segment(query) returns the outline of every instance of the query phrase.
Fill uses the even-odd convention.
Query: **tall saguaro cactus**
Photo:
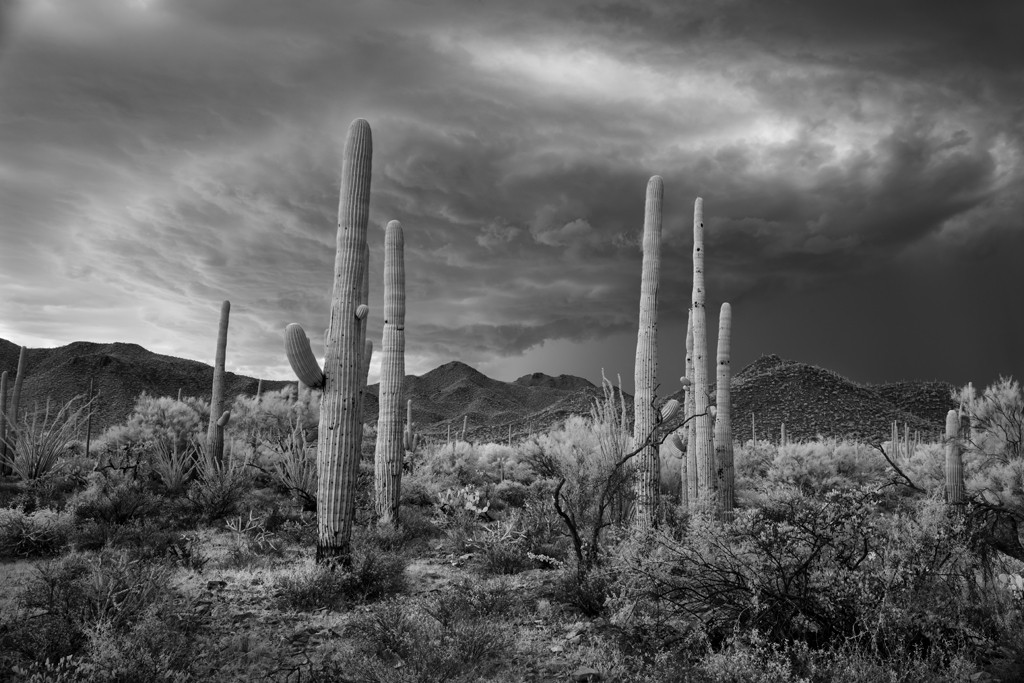
[[[691,307],[693,335],[693,376],[694,406],[694,438],[695,462],[698,480],[698,497],[702,504],[712,504],[715,499],[716,478],[714,458],[714,436],[711,417],[709,413],[709,386],[707,366],[707,334],[705,300],[703,199],[698,197],[694,204],[694,217],[693,272]]]
[[[694,441],[695,441],[695,424],[692,418],[695,414],[695,403],[693,386],[693,342],[692,311],[688,311],[687,328],[685,344],[685,376],[689,381],[684,390],[685,413],[686,447],[684,457],[686,477],[683,484],[687,492],[685,501],[688,508],[692,508],[698,498],[698,474],[696,464]]]
[[[226,300],[222,304],[219,323],[212,387],[209,424],[207,438],[207,455],[215,462],[219,463],[223,461],[224,448],[223,427],[228,421],[224,416],[224,381],[227,337],[230,309],[230,302]]]
[[[635,382],[633,448],[637,448],[651,437],[657,423],[657,415],[654,406],[657,360],[657,308],[660,262],[660,251],[662,220],[663,179],[659,176],[652,176],[647,184],[643,238],[643,250],[640,307],[634,378]],[[641,530],[647,530],[655,526],[659,491],[658,445],[650,443],[638,454],[634,490],[634,525]]]
[[[322,386],[317,454],[318,476],[317,514],[318,524],[317,561],[349,563],[355,503],[355,488],[361,444],[361,421],[360,408],[365,387],[363,360],[369,358],[362,345],[363,322],[368,313],[368,304],[362,302],[372,159],[372,139],[369,123],[357,118],[349,127],[343,157],[330,322],[325,334],[325,362],[322,372],[313,357],[305,334],[298,325],[290,325],[286,333],[286,351],[293,369],[304,384]]]
[[[947,414],[946,422],[945,485],[946,502],[951,505],[958,505],[964,503],[965,491],[963,469],[961,436],[961,419],[956,410],[950,410]]]
[[[385,230],[384,287],[384,323],[382,339],[382,351],[378,425],[375,458],[375,479],[376,511],[382,523],[398,524],[399,503],[404,450],[402,403],[405,368],[405,295],[404,236],[400,221],[389,221]]]
[[[715,448],[718,506],[718,512],[723,519],[731,520],[734,503],[734,459],[731,423],[731,371],[730,364],[731,342],[731,304],[723,303],[720,310],[718,340],[716,390]]]

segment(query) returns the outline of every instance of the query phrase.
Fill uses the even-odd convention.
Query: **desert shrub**
[[[664,538],[654,553],[637,553],[630,567],[648,581],[649,594],[669,613],[683,620],[699,620],[711,644],[721,644],[741,633],[758,633],[774,645],[803,641],[814,649],[854,643],[864,651],[887,660],[934,652],[949,655],[990,645],[1005,632],[1009,617],[1004,592],[992,581],[978,580],[993,568],[961,517],[932,498],[889,517],[877,514],[879,495],[869,490],[848,488],[814,500],[794,492],[776,495],[763,509],[741,512],[733,525],[725,526],[695,515],[688,536],[679,542]]]
[[[86,488],[71,498],[67,508],[72,511],[77,521],[92,521],[102,525],[119,525],[154,514],[157,509],[157,499],[145,489],[139,480],[122,471],[112,470],[90,473]]]
[[[494,618],[503,612],[494,610],[492,603],[478,601],[472,590],[464,586],[425,605],[411,605],[390,601],[374,614],[359,618],[351,627],[363,645],[360,653],[333,664],[333,672],[352,676],[361,681],[413,681],[425,683],[448,681],[471,681],[480,680],[495,669],[512,649],[507,627]]]
[[[383,524],[373,524],[356,528],[353,535],[353,543],[360,546],[371,547],[384,551],[408,552],[424,542],[439,535],[440,529],[428,515],[418,508],[399,508],[399,525]]]
[[[180,401],[170,397],[153,397],[143,392],[136,400],[132,413],[124,423],[110,427],[95,441],[92,449],[97,458],[99,468],[109,468],[133,472],[141,478],[148,478],[151,458],[156,442],[164,442],[171,445],[172,450],[185,451],[195,434],[203,433],[209,410],[208,402],[192,397],[185,397]]]
[[[1001,377],[979,394],[969,385],[953,392],[953,399],[960,402],[970,422],[970,432],[961,435],[965,440],[969,451],[976,453],[987,459],[1005,462],[1024,458],[1024,395],[1018,382],[1011,377]]]
[[[484,484],[487,478],[481,468],[477,450],[472,444],[462,441],[455,441],[449,443],[430,445],[422,449],[422,471],[426,474],[442,488],[456,488],[468,486],[478,486]]]
[[[852,442],[820,438],[814,441],[781,445],[767,473],[767,483],[794,485],[809,493],[822,493],[835,488],[849,488],[883,480],[888,475],[886,462],[873,447]]]
[[[279,579],[276,584],[275,600],[279,608],[300,611],[309,611],[323,608],[334,609],[346,604],[372,601],[402,592],[405,587],[404,571],[406,562],[399,554],[383,552],[371,547],[354,547],[349,567],[338,567],[323,565],[309,565]]]
[[[200,513],[209,522],[217,521],[239,513],[240,504],[248,490],[252,487],[252,473],[249,467],[249,452],[237,442],[227,441],[225,445],[222,462],[213,459],[201,442],[197,442],[199,450],[199,468],[197,481],[189,490],[189,498]]]
[[[165,565],[133,560],[124,551],[91,556],[73,554],[37,565],[35,574],[18,597],[17,612],[12,620],[0,622],[0,651],[10,652],[18,660],[27,663],[57,662],[63,658],[79,654],[87,643],[89,629],[102,624],[106,628],[122,632],[130,629],[154,606],[172,604],[174,594],[169,584],[171,569]]]
[[[518,481],[510,480],[506,480],[497,484],[494,488],[494,495],[503,501],[509,506],[516,508],[520,508],[524,506],[529,496],[530,490],[526,485]]]
[[[441,489],[429,477],[419,472],[403,475],[400,494],[400,507],[405,508],[409,506],[426,507],[432,506],[437,499]]]
[[[24,558],[51,555],[58,553],[66,546],[73,530],[73,520],[70,514],[57,512],[49,509],[41,509],[27,514],[23,508],[0,509],[0,557]]]
[[[530,555],[531,547],[529,538],[517,514],[510,518],[492,525],[484,530],[475,545],[484,571],[493,574],[515,574],[537,566]]]
[[[614,583],[611,573],[606,570],[597,570],[582,572],[575,568],[564,568],[560,574],[556,583],[553,597],[560,602],[574,607],[588,617],[598,617],[604,615],[606,602],[611,594]]]

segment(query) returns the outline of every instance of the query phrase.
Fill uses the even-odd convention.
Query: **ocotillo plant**
[[[223,425],[218,424],[224,412],[224,380],[227,336],[230,308],[230,302],[226,300],[222,304],[219,323],[215,361],[213,373],[212,389],[207,440],[207,457],[217,463],[222,462],[224,450]]]
[[[723,303],[720,310],[718,339],[716,389],[715,447],[718,505],[718,511],[723,519],[731,520],[734,501],[734,485],[733,446],[731,424],[731,395],[730,390],[731,374],[730,363],[731,341],[731,307],[729,303]]]
[[[309,361],[317,365],[301,327],[285,337],[294,341],[300,333],[306,344],[286,343],[290,363],[307,386],[323,385],[317,453],[318,473],[317,511],[318,523],[317,561],[347,564],[350,560],[350,542],[354,518],[356,474],[360,455],[361,437],[359,408],[365,387],[362,364],[364,353],[360,336],[369,305],[361,303],[363,275],[362,269],[367,235],[372,157],[372,140],[369,124],[361,118],[351,123],[346,141],[342,167],[333,291],[329,326],[325,333],[325,362],[323,370],[310,368]],[[291,356],[293,349],[299,353],[298,359]]]
[[[379,397],[379,411],[375,459],[375,508],[382,523],[398,524],[402,468],[404,457],[404,442],[402,418],[402,399],[404,387],[405,362],[405,300],[404,235],[400,221],[390,221],[385,230],[384,287],[384,319]]]
[[[19,353],[19,357],[13,390],[11,398],[6,411],[6,419],[8,428],[5,443],[11,447],[4,449],[9,452],[17,442],[17,434],[20,402],[20,398],[26,374],[27,354],[27,348],[22,346]]]
[[[965,491],[963,472],[962,452],[960,431],[961,427],[961,420],[956,410],[951,410],[947,413],[945,438],[946,442],[945,467],[945,492],[946,502],[951,505],[958,505],[964,503]]]
[[[635,386],[634,407],[633,450],[650,441],[637,456],[634,484],[634,526],[643,532],[656,525],[659,488],[658,448],[651,434],[656,427],[657,414],[654,408],[657,360],[657,308],[660,267],[660,252],[662,221],[662,202],[664,187],[662,178],[656,175],[649,179],[646,191],[643,231],[643,249],[639,319],[634,376]]]
[[[686,354],[685,361],[685,367],[686,377],[690,383],[685,389],[686,417],[687,421],[684,425],[687,437],[686,441],[687,447],[684,456],[686,464],[686,478],[683,483],[687,489],[686,503],[691,508],[696,504],[699,494],[699,475],[697,467],[695,443],[695,427],[696,421],[692,419],[695,414],[695,398],[693,380],[693,342],[692,309],[688,313],[688,320],[685,347]]]
[[[698,496],[702,504],[714,505],[716,498],[715,488],[716,482],[714,456],[714,436],[711,418],[708,414],[709,398],[709,387],[707,368],[707,335],[705,302],[703,198],[696,198],[694,206],[694,227],[692,305],[693,339],[693,375],[695,420],[694,441],[696,464],[698,475]]]

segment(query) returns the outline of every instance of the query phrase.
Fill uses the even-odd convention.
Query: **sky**
[[[602,370],[631,390],[638,317],[645,187],[650,175],[662,175],[665,186],[659,298],[659,394],[678,390],[691,285],[693,200],[703,196],[711,357],[720,303],[733,305],[733,372],[767,353],[827,367],[860,382],[937,379],[985,386],[1000,375],[1024,374],[1024,3],[849,0],[414,1],[256,0],[0,0],[0,337],[35,349],[80,341],[137,343],[153,351],[213,363],[221,301],[232,301],[227,370],[265,378],[293,379],[283,352],[283,328],[292,321],[304,325],[319,356],[329,310],[342,149],[349,122],[360,116],[372,125],[370,339],[381,340],[383,225],[395,218],[404,225],[407,287],[406,368],[413,375],[457,359],[503,381],[535,371],[600,379]]]

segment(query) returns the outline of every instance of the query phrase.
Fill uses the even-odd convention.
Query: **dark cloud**
[[[930,294],[916,283],[941,283],[957,271],[958,292],[979,307],[974,334],[959,333],[949,374],[991,378],[1001,370],[1023,374],[1001,349],[1022,332],[998,314],[991,291],[1024,229],[1021,195],[1024,118],[1021,97],[1023,8],[1010,3],[758,3],[747,0],[600,2],[345,3],[257,0],[63,0],[37,4],[0,2],[0,228],[0,336],[31,344],[58,344],[80,338],[133,341],[176,355],[209,359],[220,300],[233,300],[231,362],[247,372],[286,377],[279,332],[287,322],[300,321],[317,341],[329,307],[340,153],[349,121],[361,115],[374,127],[374,161],[370,239],[373,282],[381,280],[383,224],[398,218],[406,229],[409,370],[420,373],[454,357],[514,376],[559,363],[632,375],[629,338],[637,316],[644,187],[655,172],[665,178],[661,314],[665,336],[663,371],[673,375],[690,292],[693,198],[704,196],[710,303],[734,302],[738,364],[769,351],[830,363],[859,377],[890,376],[902,367],[941,376],[941,304],[918,305],[933,313],[899,332],[896,323],[912,300],[891,290]],[[882,349],[868,339],[876,326],[902,338],[885,361],[869,357]],[[999,292],[999,306],[1022,308],[1020,287]],[[378,313],[382,294],[375,285],[370,308]],[[379,315],[371,314],[371,336],[380,334]]]

